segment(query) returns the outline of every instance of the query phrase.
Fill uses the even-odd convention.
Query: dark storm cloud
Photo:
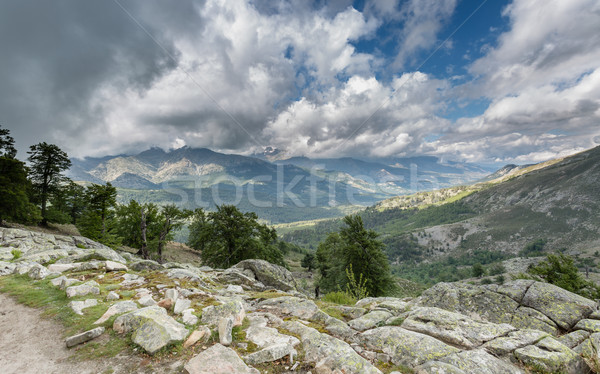
[[[176,67],[176,62],[147,36],[142,29],[133,22],[114,1],[42,1],[20,0],[0,2],[0,41],[3,51],[0,61],[0,122],[11,129],[22,151],[29,145],[42,139],[61,144],[61,136],[72,136],[85,130],[101,119],[104,112],[103,101],[96,96],[108,85],[134,90],[141,94],[159,78]],[[177,58],[178,54],[172,43],[161,35],[160,31],[147,26],[171,55]],[[178,2],[171,4],[170,9],[184,8],[187,3]],[[136,9],[135,3],[125,1],[124,5]]]

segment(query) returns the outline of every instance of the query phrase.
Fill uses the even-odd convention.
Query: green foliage
[[[190,235],[194,240],[189,242],[191,247],[201,251],[201,258],[205,264],[215,267],[229,267],[245,259],[257,258],[281,265],[285,265],[282,254],[277,245],[277,235],[275,230],[257,222],[258,218],[255,213],[242,213],[234,205],[223,205],[217,207],[216,212],[209,212],[205,219],[197,211],[194,215],[194,221],[190,227]]]
[[[81,234],[92,239],[107,245],[112,246],[116,245],[120,243],[116,227],[117,223],[114,216],[114,208],[116,205],[116,188],[109,183],[104,185],[93,184],[86,188],[83,198],[85,205],[85,209],[82,213],[80,218],[77,222],[77,226]]]
[[[385,254],[383,243],[377,239],[377,234],[372,230],[365,230],[361,216],[345,216],[344,221],[346,227],[342,228],[339,233],[332,233],[319,245],[316,254],[320,275],[319,286],[326,291],[332,291],[340,287],[345,288],[351,281],[346,270],[351,269],[353,274],[358,274],[358,280],[354,279],[355,283],[367,288],[368,295],[379,296],[393,291],[394,283],[389,268],[389,264]]]
[[[527,244],[522,251],[519,252],[519,255],[525,257],[534,257],[543,256],[544,254],[544,250],[546,243],[547,245],[547,240],[543,239],[539,239]]]
[[[31,184],[27,177],[27,172],[24,165],[21,161],[12,158],[0,157],[0,221],[7,220],[24,223],[37,223],[41,218],[39,210],[34,204],[30,203],[29,195],[31,191]]]
[[[505,273],[506,271],[505,267],[500,263],[498,263],[489,267],[488,270],[489,275],[497,275]]]
[[[585,297],[594,299],[600,297],[600,288],[592,283],[583,279],[574,263],[572,258],[563,254],[549,254],[545,260],[536,265],[529,268],[528,273],[534,277],[555,285],[569,291],[576,293]]]
[[[11,159],[15,159],[17,152],[16,148],[14,146],[14,142],[15,142],[13,137],[9,135],[11,130],[0,128],[0,157]]]
[[[481,263],[477,263],[473,265],[471,271],[473,277],[477,277],[477,278],[481,277],[485,274],[485,270]]]
[[[162,252],[165,244],[173,239],[173,232],[180,229],[183,225],[185,220],[189,218],[192,214],[192,212],[188,210],[183,210],[172,204],[162,206],[159,217],[160,223],[160,228],[157,245],[157,254],[159,262],[162,262]]]
[[[323,297],[323,301],[341,305],[352,305],[356,304],[357,300],[356,298],[346,292],[342,291],[335,291],[327,293]]]
[[[83,212],[86,206],[85,195],[85,188],[71,181],[67,185],[62,185],[54,191],[49,201],[50,205],[48,208],[48,217],[49,221],[57,223],[69,223],[76,224]]]
[[[505,280],[505,279],[504,275],[500,274],[501,275],[497,275],[494,279],[494,282],[501,285],[502,284],[504,284]]]
[[[30,171],[29,176],[32,183],[35,200],[41,204],[42,224],[46,226],[48,222],[47,205],[49,199],[56,191],[62,183],[69,179],[60,174],[71,166],[71,162],[65,152],[55,145],[43,142],[30,146],[30,148],[28,160],[30,164]]]
[[[369,296],[368,292],[367,287],[368,280],[363,278],[362,272],[357,280],[352,268],[352,263],[345,269],[348,282],[346,285],[346,293],[351,296],[356,300],[360,300]]]
[[[301,265],[302,267],[307,269],[309,272],[316,268],[316,259],[314,254],[312,253],[306,253],[304,257],[303,257],[301,261]]]
[[[10,251],[13,256],[13,260],[19,259],[22,255],[22,251],[21,251],[17,249],[14,249]]]
[[[208,239],[208,235],[210,234],[208,217],[205,211],[201,207],[194,210],[191,216],[192,222],[189,226],[189,234],[187,244],[190,247],[203,252],[206,243]]]

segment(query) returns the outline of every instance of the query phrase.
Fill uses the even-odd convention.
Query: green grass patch
[[[331,292],[326,294],[323,298],[322,300],[326,302],[342,305],[355,305],[357,301],[357,300],[346,292],[340,291],[334,291],[336,292]]]

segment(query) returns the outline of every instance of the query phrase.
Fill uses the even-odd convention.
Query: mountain
[[[110,182],[119,188],[119,200],[124,202],[130,199],[159,203],[173,202],[191,208],[202,206],[211,209],[217,204],[232,203],[247,211],[255,211],[261,218],[274,222],[288,222],[308,219],[338,217],[355,210],[361,206],[367,206],[396,195],[472,182],[486,176],[490,172],[471,164],[442,163],[435,157],[426,157],[385,160],[395,165],[391,165],[375,160],[362,160],[351,158],[323,159],[311,159],[304,157],[295,157],[281,160],[285,152],[271,148],[256,157],[220,153],[204,148],[185,147],[169,151],[154,147],[135,155],[121,155],[98,158],[74,159],[68,176],[73,180],[96,183]]]
[[[426,264],[453,259],[455,269],[457,261],[467,263],[478,261],[486,263],[520,255],[526,245],[537,240],[545,240],[545,251],[562,251],[579,258],[580,264],[594,260],[600,248],[600,146],[566,158],[555,159],[539,164],[522,167],[506,167],[499,171],[491,181],[398,197],[382,201],[361,213],[366,226],[377,231],[387,246],[389,258],[405,271],[416,263]],[[302,245],[315,247],[328,233],[338,228],[342,223],[338,220],[328,220],[311,225],[300,225],[280,231],[286,240]],[[435,272],[426,276],[437,277]]]

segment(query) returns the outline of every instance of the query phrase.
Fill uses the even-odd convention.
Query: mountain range
[[[139,201],[172,202],[191,208],[199,205],[211,208],[218,203],[234,203],[245,210],[256,211],[260,217],[272,222],[282,222],[339,216],[360,206],[367,206],[396,195],[451,186],[473,182],[490,174],[491,170],[473,164],[441,161],[434,157],[395,158],[375,160],[363,160],[352,158],[312,159],[305,157],[294,157],[281,160],[281,153],[272,149],[254,157],[220,153],[204,148],[185,147],[168,151],[156,147],[134,155],[120,155],[95,158],[73,159],[68,175],[74,181],[97,183],[109,182],[119,188],[119,200],[124,201],[134,198]]]

